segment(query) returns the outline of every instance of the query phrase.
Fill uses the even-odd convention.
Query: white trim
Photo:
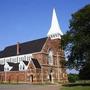
[[[23,60],[19,60],[20,59],[24,58],[24,57],[29,57],[29,58],[32,58],[33,57],[32,54],[16,55],[17,56],[5,57],[5,58],[0,58],[1,63],[0,64],[5,64],[5,62],[14,62],[14,63],[19,63],[20,61],[23,61]],[[27,60],[27,58],[26,58],[26,61],[29,61],[29,60]],[[18,59],[18,60],[17,60]]]
[[[47,42],[49,38],[48,36],[47,39],[42,48],[41,51],[42,52],[44,48],[45,47]]]

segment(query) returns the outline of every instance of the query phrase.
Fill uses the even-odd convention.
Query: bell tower
[[[57,56],[53,58],[54,65],[58,66],[57,67],[56,71],[55,72],[57,73],[53,73],[54,71],[54,69],[52,69],[52,73],[50,74],[52,78],[56,78],[53,76],[56,75],[58,82],[62,81],[63,83],[63,81],[68,82],[66,71],[66,68],[62,62],[66,61],[65,60],[64,56],[64,52],[61,46],[61,37],[63,34],[59,25],[58,19],[56,13],[55,8],[53,9],[52,20],[51,25],[48,33],[47,34],[47,38],[48,36],[51,42],[50,43],[51,46],[48,46],[49,49],[50,47],[53,51],[54,55],[55,55]],[[53,65],[52,62],[51,65]]]
[[[63,35],[63,34],[59,25],[58,20],[56,13],[55,8],[53,10],[52,19],[51,26],[47,35],[49,37],[52,39],[61,39],[61,35]]]

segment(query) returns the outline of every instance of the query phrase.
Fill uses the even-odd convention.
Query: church
[[[4,50],[0,51],[0,82],[8,82],[26,83],[52,83],[59,82],[63,83],[68,82],[66,70],[66,68],[63,63],[65,61],[64,52],[61,46],[61,37],[63,34],[59,25],[58,20],[55,9],[53,9],[52,19],[51,26],[48,33],[46,37],[30,41],[22,43],[18,42],[17,44],[6,47]]]

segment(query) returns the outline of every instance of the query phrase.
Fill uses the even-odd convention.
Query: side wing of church
[[[15,45],[10,46],[6,47],[3,51],[0,52],[0,81],[5,82],[15,82],[32,83],[40,83],[51,82],[51,83],[58,82],[62,82],[60,83],[66,82],[68,81],[67,76],[66,69],[62,62],[64,62],[65,58],[64,56],[64,52],[61,47],[61,35],[63,35],[63,33],[61,31],[57,18],[56,13],[54,8],[53,10],[52,21],[50,29],[47,35],[47,37],[38,39],[36,40],[26,42],[22,43],[18,43]]]

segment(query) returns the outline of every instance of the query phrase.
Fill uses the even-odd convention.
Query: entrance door
[[[53,75],[49,74],[49,79],[51,83],[52,81],[52,76]]]
[[[33,75],[30,75],[30,83],[34,82],[33,81]]]

